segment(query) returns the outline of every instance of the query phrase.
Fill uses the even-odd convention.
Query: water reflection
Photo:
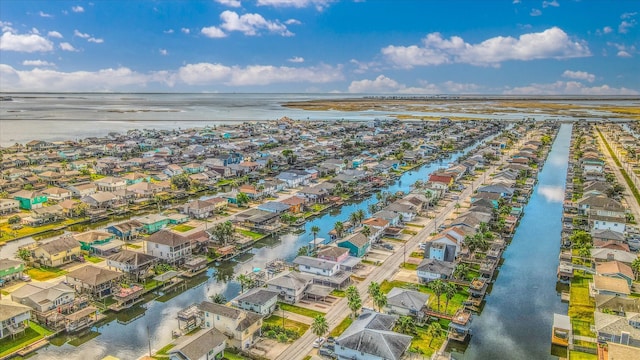
[[[564,188],[559,186],[551,186],[541,185],[538,189],[538,191],[547,201],[552,202],[558,202],[562,203],[564,200]]]

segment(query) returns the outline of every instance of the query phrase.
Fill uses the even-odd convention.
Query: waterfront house
[[[87,204],[92,208],[98,208],[103,209],[113,207],[119,201],[119,197],[115,194],[110,192],[105,192],[101,191],[93,194],[82,197],[81,200],[82,202]]]
[[[409,222],[413,220],[417,214],[417,207],[411,204],[404,204],[400,202],[394,202],[383,209],[389,211],[397,213],[402,222]]]
[[[631,267],[628,265],[618,261],[610,261],[606,262],[601,262],[596,265],[596,274],[599,275],[616,278],[622,279],[626,281],[629,287],[631,287],[632,283],[635,279],[635,276]]]
[[[154,196],[160,192],[164,189],[160,186],[150,182],[145,182],[143,181],[127,186],[126,191],[133,193],[135,197],[141,199],[150,198]]]
[[[313,283],[313,278],[309,275],[296,272],[286,272],[267,281],[267,289],[277,292],[281,300],[293,304],[301,300],[304,296],[306,290]]]
[[[3,215],[19,211],[20,203],[18,200],[10,199],[0,199],[0,215]]]
[[[39,243],[37,247],[33,250],[33,257],[36,262],[46,266],[57,267],[71,262],[76,259],[82,254],[81,252],[80,243],[72,237],[68,236],[63,236],[56,239],[43,243]]]
[[[157,258],[151,255],[135,251],[124,250],[112,255],[107,258],[107,266],[111,269],[113,268],[121,271],[130,279],[134,281],[139,281],[151,274],[151,269],[157,261]]]
[[[554,312],[554,318],[552,332],[552,344],[566,347],[572,344],[572,327],[570,317],[566,315],[556,314]]]
[[[228,338],[214,327],[209,329],[202,329],[192,335],[180,338],[176,340],[174,345],[168,352],[169,360],[215,360],[222,359]]]
[[[117,224],[108,226],[106,229],[108,232],[113,234],[120,239],[124,241],[129,241],[134,239],[138,237],[143,230],[143,224],[136,220],[130,220]]]
[[[250,348],[261,336],[262,316],[258,314],[244,310],[237,309],[227,306],[206,301],[198,305],[203,314],[203,326],[205,329],[214,328],[221,332],[228,337],[228,344],[232,347],[245,350]]]
[[[307,186],[301,189],[295,196],[300,196],[306,198],[307,203],[324,203],[330,195],[329,190],[319,185],[315,186]]]
[[[211,216],[215,212],[216,208],[215,204],[212,202],[200,200],[196,199],[187,203],[183,207],[183,212],[195,218],[206,218]]]
[[[595,294],[606,295],[613,295],[626,297],[631,294],[630,287],[625,279],[620,278],[598,275],[593,276],[593,282],[590,283],[590,290],[593,297]]]
[[[37,208],[32,209],[30,215],[21,219],[23,222],[28,224],[31,226],[38,226],[58,221],[64,217],[64,212],[63,208],[59,205],[53,205],[45,207]]]
[[[480,187],[477,190],[478,193],[492,193],[499,194],[503,198],[507,198],[512,196],[515,190],[513,188],[503,184],[504,183],[496,183]]]
[[[21,209],[31,210],[37,208],[41,208],[48,199],[46,195],[37,192],[35,191],[21,190],[11,195],[14,200],[18,201]]]
[[[152,214],[142,217],[135,219],[143,224],[142,225],[144,232],[148,234],[152,234],[166,227],[169,223],[169,218],[159,214]]]
[[[423,317],[424,313],[422,309],[427,306],[431,295],[417,291],[395,287],[387,294],[387,303],[384,308],[387,313],[392,314],[411,316],[419,318]]]
[[[317,251],[317,258],[319,259],[331,261],[339,263],[345,260],[349,257],[349,249],[341,247],[333,246],[327,246]]]
[[[270,213],[281,214],[285,212],[289,211],[290,206],[286,204],[279,202],[274,201],[270,201],[265,203],[261,204],[257,207],[260,210],[270,212]]]
[[[234,306],[244,310],[251,311],[264,316],[267,316],[274,312],[277,303],[278,293],[274,291],[263,288],[254,288],[240,295],[231,301]]]
[[[124,180],[125,180],[128,186],[144,182],[150,182],[151,177],[148,175],[143,174],[135,172],[133,172],[120,177]],[[135,162],[135,159],[128,160],[131,164],[132,160]],[[138,162],[137,166],[141,165]]]
[[[294,259],[293,263],[298,266],[299,271],[312,274],[326,276],[332,276],[340,270],[339,263],[328,260],[320,259],[307,256],[299,256]]]
[[[98,191],[111,192],[115,192],[119,190],[124,190],[127,186],[127,182],[125,179],[114,177],[106,177],[94,181]]]
[[[67,307],[75,301],[75,290],[62,283],[36,282],[31,282],[11,293],[11,299],[16,302],[29,307],[36,312],[43,313],[51,310],[62,309]]]
[[[383,236],[386,229],[389,228],[389,222],[383,219],[375,217],[372,217],[362,221],[362,225],[367,226],[371,229],[371,235],[369,236],[372,242],[377,242]]]
[[[311,178],[311,174],[304,172],[299,173],[291,171],[289,172],[283,172],[279,174],[276,178],[286,183],[288,188],[294,188],[300,186],[307,185]]]
[[[40,191],[43,195],[47,196],[48,199],[53,200],[60,201],[64,200],[69,199],[71,198],[73,194],[70,190],[57,187],[51,187]]]
[[[77,293],[90,295],[96,299],[101,299],[110,295],[111,295],[114,288],[123,277],[123,273],[101,268],[92,265],[88,265],[72,271],[65,275],[66,280],[69,285],[74,287]]]
[[[397,316],[384,314],[368,311],[365,311],[336,339],[335,352],[339,360],[399,360],[409,348],[413,337],[392,331],[398,318]]]
[[[429,175],[428,181],[429,187],[445,192],[453,185],[454,179],[453,175],[439,174],[434,174]]]
[[[170,177],[172,177],[183,174],[184,170],[178,165],[174,164],[170,164],[166,166],[166,167],[163,171],[163,173]]]
[[[155,233],[143,240],[144,248],[144,252],[149,255],[156,257],[171,264],[182,263],[192,256],[192,251],[191,242],[189,238],[180,234],[165,229]]]
[[[27,306],[16,303],[7,299],[0,299],[0,339],[3,339],[9,336],[13,336],[24,332],[31,317],[31,309]]]
[[[637,258],[636,254],[629,252],[620,250],[601,248],[591,249],[591,258],[595,260],[598,263],[608,261],[619,261],[628,265],[630,265]]]
[[[304,200],[303,198],[296,196],[292,196],[292,197],[285,199],[281,201],[280,202],[289,206],[289,210],[288,211],[294,214],[304,211],[305,198]]]
[[[452,276],[455,265],[453,262],[444,261],[435,259],[424,259],[418,266],[416,270],[418,278],[422,283],[427,283],[434,280],[439,279],[448,279]]]
[[[400,222],[400,218],[399,214],[391,211],[385,210],[381,210],[371,215],[373,216],[371,217],[382,219],[388,222],[389,223],[389,227],[393,227],[397,226]]]
[[[4,282],[9,281],[20,279],[22,277],[24,269],[24,263],[20,261],[6,258],[0,260],[0,282]]]
[[[82,250],[102,255],[106,255],[112,252],[117,252],[125,244],[120,240],[115,239],[115,235],[111,233],[97,230],[93,230],[73,235],[71,236],[78,241],[81,245]]]
[[[628,345],[636,348],[640,347],[640,314],[632,312],[629,312],[622,316],[595,311],[594,316],[594,321],[598,342],[607,342]]]
[[[352,234],[337,242],[337,246],[349,249],[349,255],[356,257],[360,257],[364,256],[367,252],[370,246],[370,239],[366,236],[360,232]]]
[[[74,197],[78,198],[82,198],[96,193],[97,192],[97,188],[95,184],[93,183],[88,183],[84,184],[77,184],[67,187],[72,193]]]

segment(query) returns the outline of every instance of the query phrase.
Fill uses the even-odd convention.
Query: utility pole
[[[153,356],[152,355],[151,348],[151,341],[149,329],[149,327],[147,324],[147,329],[148,343],[149,357]]]

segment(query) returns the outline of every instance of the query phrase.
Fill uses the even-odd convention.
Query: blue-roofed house
[[[273,213],[279,213],[277,214],[283,213],[289,210],[290,206],[286,204],[279,202],[274,201],[270,201],[265,203],[258,206],[258,209],[261,210]]]

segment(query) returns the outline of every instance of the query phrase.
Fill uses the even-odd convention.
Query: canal
[[[539,181],[535,188],[511,243],[504,254],[504,262],[502,266],[481,314],[473,319],[472,326],[473,335],[464,354],[454,353],[454,359],[558,359],[551,352],[551,332],[554,313],[567,314],[567,305],[561,302],[556,286],[560,239],[562,226],[561,221],[572,124],[562,124],[545,164],[538,177]]]
[[[267,261],[279,258],[289,260],[294,259],[300,246],[309,244],[313,240],[310,230],[311,226],[318,226],[321,230],[316,237],[328,239],[329,233],[336,221],[347,221],[350,214],[360,209],[368,213],[368,205],[377,202],[375,193],[360,201],[349,203],[334,211],[325,213],[307,222],[304,226],[304,232],[298,235],[287,234],[259,243],[251,252],[251,257],[244,262],[227,262],[209,269],[206,275],[190,280],[198,284],[173,297],[164,296],[140,306],[136,306],[109,318],[111,320],[91,329],[80,336],[54,338],[51,345],[39,351],[30,359],[39,360],[51,360],[55,359],[76,360],[100,359],[110,354],[121,359],[136,359],[148,353],[149,345],[154,352],[170,342],[172,331],[177,329],[178,323],[176,318],[177,312],[196,302],[207,300],[214,295],[221,292],[229,301],[240,293],[240,285],[233,280],[236,275],[250,272],[257,267],[263,267]],[[408,192],[415,181],[427,179],[429,174],[466,154],[481,144],[496,136],[491,136],[441,160],[430,163],[403,174],[396,182],[380,190],[392,193],[399,191]]]

